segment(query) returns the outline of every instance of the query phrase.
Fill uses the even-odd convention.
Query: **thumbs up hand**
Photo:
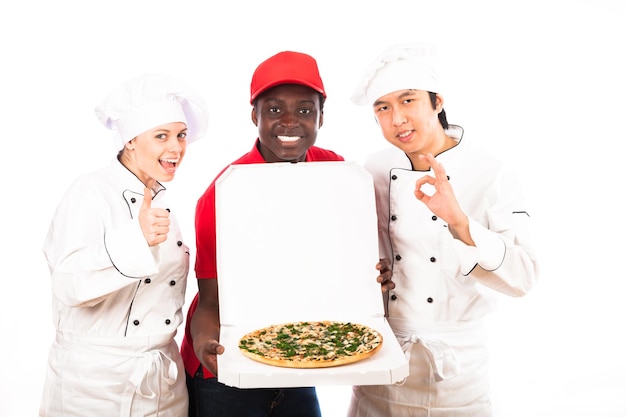
[[[152,196],[152,192],[147,186],[144,190],[144,198],[139,213],[139,223],[146,240],[150,246],[155,246],[165,241],[168,233],[170,224],[169,213],[166,209],[158,208],[151,208]]]

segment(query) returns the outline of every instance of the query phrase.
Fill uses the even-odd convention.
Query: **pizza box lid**
[[[356,162],[338,161],[334,162],[267,163],[230,166],[216,182],[216,228],[221,330],[220,341],[226,351],[218,357],[218,380],[228,385],[243,388],[388,384],[400,381],[408,375],[408,364],[403,352],[384,316],[384,309],[380,286],[376,281],[375,265],[378,259],[378,235],[373,180],[370,174]],[[383,347],[375,355],[362,361],[342,366],[313,369],[282,368],[253,361],[239,352],[238,340],[248,332],[267,325],[298,321],[315,321],[320,320],[349,321],[371,326],[383,335]]]

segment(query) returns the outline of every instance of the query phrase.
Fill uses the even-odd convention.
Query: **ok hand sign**
[[[437,216],[448,223],[449,228],[454,237],[461,240],[469,245],[474,245],[469,229],[469,219],[460,206],[451,185],[448,180],[445,170],[442,164],[434,158],[433,154],[429,153],[426,155],[419,155],[420,160],[429,164],[434,172],[434,177],[430,175],[425,175],[416,181],[414,193],[416,198],[421,201]],[[425,184],[430,184],[435,188],[435,192],[431,195],[424,193],[420,188]]]

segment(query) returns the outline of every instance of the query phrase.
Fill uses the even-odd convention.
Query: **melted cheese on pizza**
[[[330,362],[341,360],[345,358],[367,354],[376,349],[382,343],[382,338],[378,332],[366,326],[350,323],[324,321],[320,322],[312,322],[290,323],[271,326],[248,334],[241,339],[239,345],[240,349],[268,360],[300,362],[309,362],[313,361]]]

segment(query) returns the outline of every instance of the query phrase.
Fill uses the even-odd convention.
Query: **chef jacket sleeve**
[[[137,220],[129,219],[128,212],[122,213],[116,205],[114,196],[109,196],[106,191],[93,186],[93,180],[79,179],[70,188],[59,204],[52,221],[43,249],[52,277],[52,290],[61,303],[71,306],[83,306],[96,305],[104,296],[128,285],[135,285],[138,279],[157,273],[158,248],[151,249],[144,238]]]
[[[482,199],[484,206],[479,207],[469,214],[470,220],[470,233],[476,246],[469,246],[455,239],[455,246],[463,274],[471,276],[492,289],[513,296],[522,296],[529,292],[536,282],[538,275],[538,264],[530,243],[530,217],[526,211],[520,183],[513,173],[503,170],[494,182],[493,188],[488,191],[486,198]]]

